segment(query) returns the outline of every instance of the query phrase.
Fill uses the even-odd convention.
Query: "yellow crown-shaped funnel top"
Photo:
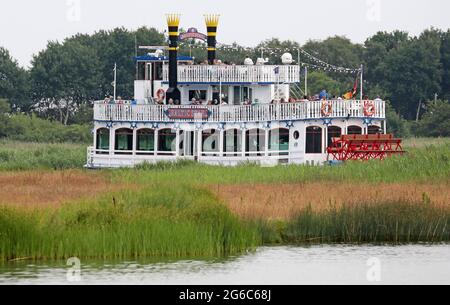
[[[220,15],[216,14],[205,14],[205,20],[207,27],[217,27],[219,23],[219,21]]]
[[[167,19],[168,26],[178,27],[180,23],[180,14],[168,14],[166,15]]]

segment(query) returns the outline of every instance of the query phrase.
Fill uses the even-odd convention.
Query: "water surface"
[[[450,245],[368,246],[339,246],[289,247],[263,247],[254,252],[222,260],[143,261],[107,262],[93,261],[81,262],[80,273],[70,271],[65,262],[40,262],[12,262],[0,265],[0,284],[226,284],[399,284],[450,284]]]

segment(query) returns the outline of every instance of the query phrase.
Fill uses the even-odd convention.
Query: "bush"
[[[92,141],[91,127],[88,125],[72,125],[66,126],[56,122],[39,118],[34,115],[30,115],[17,114],[8,118],[8,122],[0,127],[0,137],[5,137],[12,140],[23,141],[27,142],[52,143],[72,142],[73,143],[88,143]]]
[[[450,137],[450,103],[447,101],[437,101],[429,103],[427,111],[418,125],[418,132],[420,136],[435,137]]]

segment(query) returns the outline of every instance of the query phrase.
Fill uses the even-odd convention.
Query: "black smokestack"
[[[219,15],[205,15],[205,20],[207,28],[207,32],[208,38],[207,37],[208,49],[208,61],[210,65],[214,64],[214,62],[216,58],[216,49],[217,39],[216,39],[219,20]]]
[[[178,101],[179,103],[181,100],[181,93],[177,87],[178,83],[178,65],[177,61],[178,49],[178,45],[179,31],[178,33],[180,19],[179,15],[175,14],[167,14],[167,19],[169,34],[169,88],[166,93],[166,103],[168,103],[169,99],[173,99],[174,102]]]

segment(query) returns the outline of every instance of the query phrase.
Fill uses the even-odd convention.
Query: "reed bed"
[[[271,219],[288,220],[309,206],[316,212],[324,211],[331,205],[338,207],[348,204],[362,203],[367,204],[376,204],[386,202],[421,202],[426,203],[431,202],[436,205],[450,208],[450,177],[447,182],[435,183],[358,183],[340,182],[342,183],[320,182],[289,184],[249,184],[216,186],[211,189],[228,206],[233,213],[244,219]]]
[[[450,241],[450,214],[448,206],[448,188],[450,173],[450,143],[409,148],[406,157],[394,157],[383,161],[351,162],[338,166],[282,166],[266,168],[248,164],[233,168],[208,166],[189,162],[143,165],[135,169],[93,172],[77,171],[53,171],[62,168],[80,167],[84,160],[85,150],[72,145],[60,146],[9,144],[0,147],[0,201],[7,205],[0,206],[0,261],[25,258],[36,259],[61,259],[75,256],[82,258],[123,259],[145,257],[216,257],[231,254],[237,254],[264,244],[277,243],[296,243],[437,242]],[[37,203],[41,209],[23,208],[31,202]],[[30,168],[43,169],[35,172],[23,171]]]
[[[8,260],[20,258],[49,260],[54,259],[64,259],[69,257],[115,259],[146,257],[215,257],[231,254],[236,254],[260,245],[261,241],[256,228],[240,221],[225,207],[217,203],[208,191],[181,186],[174,190],[156,188],[144,191],[122,191],[95,201],[82,201],[76,204],[64,205],[57,209],[44,209],[31,211],[25,209],[6,207],[0,208],[0,260]]]
[[[35,170],[42,169],[49,170],[57,170],[83,168],[86,161],[86,149],[87,145],[79,144],[57,144],[35,143],[29,143],[1,140],[0,141],[0,171]]]
[[[434,243],[450,241],[450,209],[446,207],[420,203],[387,202],[373,205],[367,204],[344,205],[340,207],[331,207],[324,211],[316,212],[309,208],[300,213],[291,221],[287,225],[284,231],[280,233],[284,242],[291,243],[397,243],[417,243],[421,242]]]
[[[31,208],[36,208],[57,207],[64,203],[76,201],[82,199],[95,198],[109,192],[125,189],[136,189],[134,185],[122,183],[112,183],[109,175],[105,172],[92,172],[80,170],[48,171],[39,170],[35,171],[0,172],[0,204],[12,206]]]

